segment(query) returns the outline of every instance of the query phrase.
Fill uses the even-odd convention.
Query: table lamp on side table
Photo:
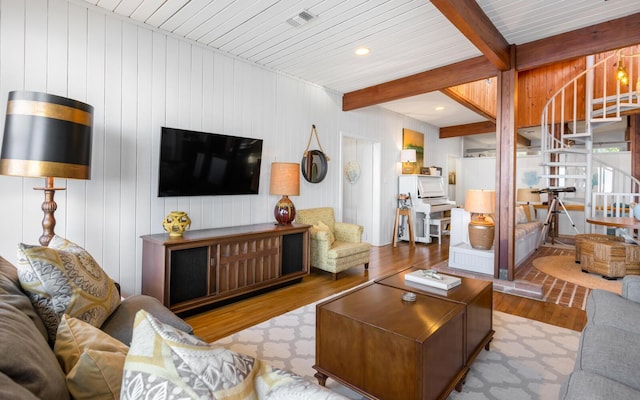
[[[0,174],[27,177],[45,177],[45,187],[33,189],[44,191],[45,199],[41,207],[44,213],[42,224],[43,233],[39,240],[41,245],[46,246],[54,236],[55,221],[54,214],[57,208],[54,198],[55,191],[65,189],[54,187],[54,178],[90,179],[92,138],[93,106],[74,100],[41,92],[14,91],[9,93],[0,162]]]
[[[473,214],[479,214],[474,218],[472,218],[468,226],[469,234],[469,239],[471,247],[477,249],[490,250],[493,244],[495,233],[495,226],[492,218],[486,215],[495,213],[495,190],[468,190],[466,193],[465,205],[464,209]]]
[[[300,191],[300,164],[296,163],[277,162],[273,162],[271,166],[270,187],[270,194],[275,195],[283,195],[276,204],[274,211],[275,218],[279,225],[289,225],[295,220],[295,208],[293,203],[288,196],[298,196]]]

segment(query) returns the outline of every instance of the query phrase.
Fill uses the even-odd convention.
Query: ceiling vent
[[[306,24],[312,20],[316,18],[317,17],[313,15],[306,11],[302,11],[297,15],[287,20],[287,23],[294,27],[298,27]]]

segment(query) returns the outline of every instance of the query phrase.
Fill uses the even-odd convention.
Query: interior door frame
[[[368,241],[373,245],[377,246],[381,245],[381,220],[380,216],[381,202],[381,180],[374,177],[381,177],[381,143],[371,138],[363,136],[340,131],[339,152],[339,161],[341,177],[339,187],[339,203],[337,213],[339,220],[343,221],[343,213],[344,189],[345,181],[342,170],[345,160],[343,152],[344,138],[350,138],[359,141],[366,141],[372,145],[372,165],[371,182],[368,183],[371,190],[369,196],[363,196],[363,201],[367,200],[371,201],[371,232],[368,236]]]

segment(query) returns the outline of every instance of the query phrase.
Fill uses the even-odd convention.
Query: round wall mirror
[[[303,156],[301,166],[302,174],[307,181],[313,183],[319,183],[325,178],[328,168],[327,159],[323,152],[319,150],[312,150],[307,152],[306,156]]]

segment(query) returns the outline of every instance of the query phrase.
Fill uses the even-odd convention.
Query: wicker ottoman
[[[581,258],[582,248],[585,242],[589,241],[594,242],[604,242],[608,241],[619,242],[624,242],[625,240],[623,237],[611,235],[593,233],[591,234],[577,234],[575,238],[575,263],[581,263]]]
[[[580,259],[581,266],[583,271],[593,273],[599,274],[608,279],[614,279],[623,277],[628,274],[640,274],[640,246],[619,241],[602,240],[601,238],[594,240],[585,240],[582,244]]]

